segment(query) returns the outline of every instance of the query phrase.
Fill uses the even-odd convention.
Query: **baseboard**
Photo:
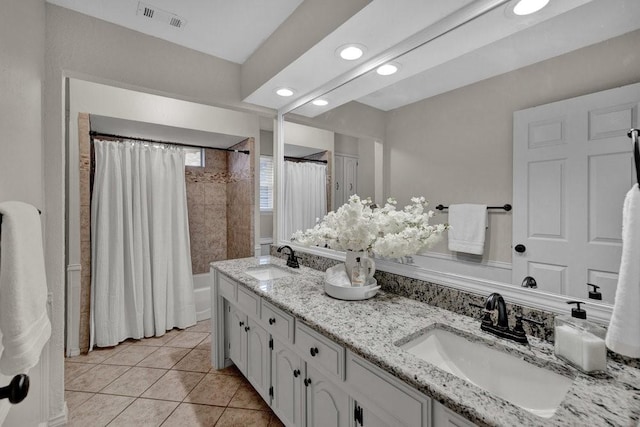
[[[49,426],[50,427],[66,426],[68,421],[68,408],[66,402],[64,404],[63,411],[59,414],[49,419],[48,423],[40,423],[40,426],[45,427]]]
[[[211,318],[211,308],[207,308],[207,309],[197,312],[196,313],[196,319],[198,322],[201,321],[206,320]]]

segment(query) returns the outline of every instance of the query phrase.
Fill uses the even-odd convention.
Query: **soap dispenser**
[[[581,308],[582,301],[568,301],[567,304],[576,304],[577,307],[572,308],[570,316],[555,316],[555,355],[586,373],[593,373],[606,371],[606,350],[605,341],[606,329],[587,320],[587,312]]]

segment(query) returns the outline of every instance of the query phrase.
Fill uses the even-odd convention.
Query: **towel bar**
[[[0,399],[8,398],[10,403],[15,404],[19,403],[24,400],[28,393],[29,389],[29,377],[25,374],[19,374],[14,377],[8,386],[2,387],[0,389]]]
[[[509,211],[512,209],[512,205],[508,204],[506,204],[502,206],[487,206],[487,209],[502,209],[508,212]],[[441,204],[438,205],[434,208],[438,210],[448,209],[448,206],[444,206]]]

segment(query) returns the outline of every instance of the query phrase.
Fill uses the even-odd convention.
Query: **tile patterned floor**
[[[248,382],[234,367],[218,371],[210,368],[210,323],[207,319],[184,331],[174,329],[161,337],[138,340],[128,340],[115,347],[95,350],[85,355],[65,359],[65,397],[69,410],[69,426],[124,426],[229,427],[233,426],[278,427],[283,425]]]

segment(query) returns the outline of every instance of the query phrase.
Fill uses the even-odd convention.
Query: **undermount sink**
[[[284,268],[273,264],[265,264],[255,267],[251,267],[246,270],[245,273],[251,276],[260,281],[264,281],[277,279],[294,275],[295,273],[291,272]]]
[[[567,393],[573,381],[566,377],[531,364],[515,356],[466,339],[447,330],[434,328],[399,347],[438,367],[540,417],[547,418],[552,417]]]

